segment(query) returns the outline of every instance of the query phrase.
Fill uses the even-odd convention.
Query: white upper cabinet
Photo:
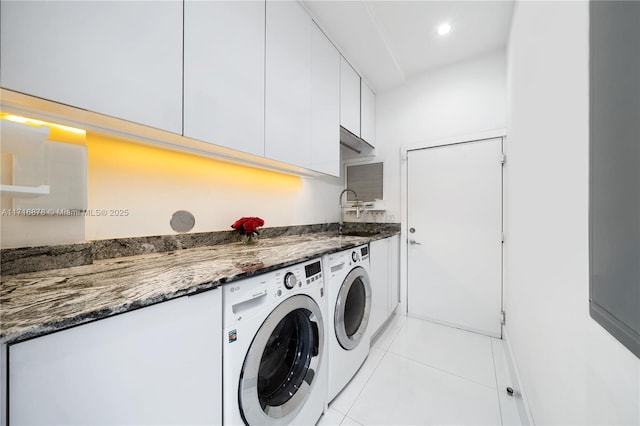
[[[183,1],[104,1],[65,2],[61,1],[1,1],[0,85],[4,88],[177,133],[182,133],[182,79]]]
[[[313,22],[299,3],[292,1],[266,1],[266,54],[265,145],[265,156],[271,159],[307,168],[311,166],[311,43]]]
[[[184,136],[224,146],[260,156],[264,156],[264,89],[265,29],[265,1],[213,1],[209,2],[185,0],[184,59]]]
[[[345,59],[341,56],[340,97],[340,125],[353,134],[364,140],[373,147],[375,146],[375,95],[372,91]]]
[[[241,152],[335,176],[340,174],[340,124],[359,137],[361,132],[361,101],[371,105],[369,92],[361,95],[361,79],[312,20],[300,2],[268,0],[233,1],[161,0],[133,1],[1,1],[0,6],[0,86],[13,91],[167,131]],[[375,133],[368,106],[362,118],[369,144]]]
[[[340,148],[339,144],[340,132],[340,88],[340,54],[318,27],[314,24],[312,28],[312,44],[311,49],[312,55],[311,84],[312,94],[311,153],[311,169],[334,176],[340,176]]]
[[[375,95],[372,91],[362,79],[361,86],[361,132],[360,137],[372,146],[375,146],[375,137],[376,133],[375,124],[375,106],[376,100]]]
[[[361,96],[360,77],[345,59],[341,56],[340,77],[340,125],[355,135],[360,137],[360,110]]]

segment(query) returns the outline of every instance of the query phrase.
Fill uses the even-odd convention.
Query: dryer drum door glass
[[[243,418],[248,425],[267,424],[274,421],[284,424],[291,422],[300,411],[313,388],[322,356],[324,329],[320,310],[318,306],[309,296],[297,295],[286,300],[275,308],[260,327],[247,353],[239,383],[239,400]]]
[[[349,272],[340,289],[336,302],[334,321],[337,340],[344,349],[349,350],[354,349],[359,343],[365,333],[368,324],[371,307],[371,289],[369,277],[366,271],[361,267],[357,267]]]

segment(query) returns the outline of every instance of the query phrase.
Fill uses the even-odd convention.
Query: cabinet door
[[[265,156],[278,161],[309,168],[311,161],[311,47],[312,21],[300,4],[293,1],[267,1],[266,12],[266,61],[265,138]]]
[[[177,133],[182,133],[182,55],[183,1],[154,1],[1,1],[1,49],[1,87]]]
[[[371,304],[371,313],[369,326],[373,335],[388,318],[388,299],[389,291],[388,287],[389,263],[389,239],[374,240],[370,244],[370,278],[372,291]]]
[[[388,238],[389,244],[389,254],[388,259],[389,263],[388,284],[388,289],[389,293],[388,298],[388,305],[387,316],[391,315],[399,304],[400,298],[400,283],[399,272],[400,257],[399,236],[397,235],[392,237]]]
[[[345,59],[341,56],[340,92],[340,125],[355,135],[360,136],[361,129],[360,126],[360,105],[361,101],[360,86],[360,77]]]
[[[311,80],[312,97],[311,150],[311,168],[317,171],[335,176],[340,176],[340,148],[339,144],[340,134],[340,112],[340,54],[318,27],[314,24],[312,28],[312,45],[311,49],[312,59]]]
[[[217,289],[193,296],[183,297],[9,346],[9,414],[12,424],[51,425],[200,424],[221,424],[222,334],[221,290]]]
[[[215,1],[209,2],[186,0],[185,5],[184,50],[184,136],[213,143],[264,157],[264,71],[265,31],[265,1]]]
[[[376,100],[375,95],[372,90],[368,87],[364,81],[362,81],[361,90],[361,138],[371,145],[375,147],[375,137],[376,133],[375,124],[375,104]]]

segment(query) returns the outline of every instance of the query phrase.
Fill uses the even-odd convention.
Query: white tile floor
[[[405,316],[395,316],[374,344],[367,359],[354,378],[329,406],[328,410],[317,425],[423,425],[444,424],[467,425],[518,425],[520,421],[516,405],[512,397],[507,396],[504,388],[509,379],[504,347],[501,340]]]

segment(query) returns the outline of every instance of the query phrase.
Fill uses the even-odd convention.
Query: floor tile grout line
[[[358,425],[367,426],[360,422],[359,422],[352,418],[346,415],[345,416],[340,423],[341,426],[347,418],[348,419],[352,422],[357,424]]]
[[[496,396],[498,400],[498,404],[501,424],[504,426],[504,420],[502,410],[502,406],[500,398],[500,389],[499,387],[497,371],[495,354],[493,341],[490,341],[491,345],[491,349],[493,362],[494,372],[494,376],[496,384]]]
[[[414,362],[421,365],[441,372],[446,374],[466,381],[470,383],[478,385],[488,389],[495,390],[492,386],[481,383],[448,371],[442,369],[432,365],[419,361],[397,353],[396,352],[388,351],[390,354],[397,356],[406,360]]]
[[[406,316],[404,316],[401,324],[390,339],[390,342],[387,348],[380,347],[373,345],[369,348],[371,349],[374,348],[383,352],[383,353],[379,360],[374,367],[371,372],[368,376],[367,379],[353,401],[349,406],[345,414],[335,408],[332,408],[345,416],[341,421],[341,425],[347,417],[348,418],[359,423],[357,424],[362,424],[351,417],[349,417],[349,413],[362,393],[364,389],[371,379],[373,375],[384,358],[389,352],[388,348],[392,346],[393,342],[397,337],[400,331],[406,324]],[[376,341],[379,341],[380,335]],[[391,326],[390,322],[387,326]]]
[[[323,419],[324,418],[326,417],[328,411],[331,410],[330,406],[321,416],[317,421],[315,425],[316,426],[318,426]],[[339,422],[336,422],[337,425],[339,425],[343,422],[346,415],[335,409],[332,409],[335,411],[341,415],[342,416]],[[326,426],[335,426],[332,424],[330,424]]]
[[[401,357],[408,360],[413,361],[426,366],[451,375],[465,380],[488,388],[493,389],[490,385],[487,385],[452,372],[442,369],[430,364],[410,358],[401,354],[394,352],[389,349],[388,352]],[[495,362],[493,358],[493,349],[491,341],[492,337],[472,332],[466,330],[458,329],[445,325],[432,322],[432,321],[407,316],[404,318],[413,318],[419,321],[437,325],[445,327],[448,329],[460,330],[466,333],[470,333],[475,336],[481,337],[485,340],[488,339],[491,350],[492,358],[492,362],[494,362],[494,378],[495,376]],[[394,339],[397,338],[397,334],[399,334],[400,329],[404,327],[407,323],[407,320],[403,325],[398,331],[394,337]]]

